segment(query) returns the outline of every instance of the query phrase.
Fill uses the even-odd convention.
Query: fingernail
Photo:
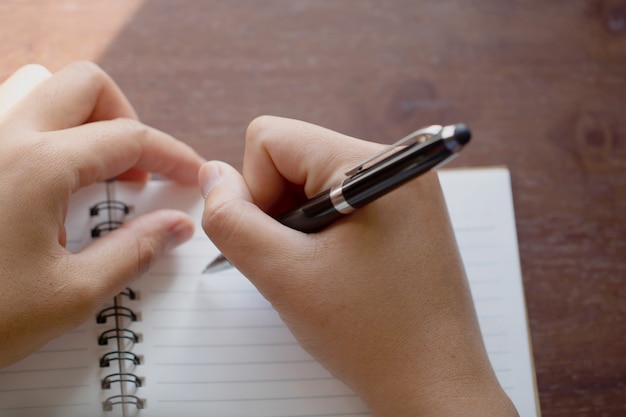
[[[167,239],[165,247],[165,250],[168,251],[174,248],[187,241],[192,237],[193,233],[193,225],[187,222],[180,222],[175,226],[168,231]]]
[[[204,165],[200,172],[199,181],[203,197],[206,198],[212,189],[221,181],[222,177],[222,173],[219,165],[215,163],[209,162]]]

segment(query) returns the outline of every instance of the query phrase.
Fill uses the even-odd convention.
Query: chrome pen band
[[[329,193],[330,200],[335,210],[340,213],[344,214],[348,214],[354,211],[356,209],[348,203],[345,198],[342,191],[343,182],[332,187]]]

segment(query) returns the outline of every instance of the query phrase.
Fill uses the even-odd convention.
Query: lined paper
[[[269,303],[256,290],[249,281],[233,268],[216,275],[204,275],[200,272],[218,252],[198,226],[193,239],[156,263],[149,274],[134,285],[141,297],[133,307],[141,311],[142,321],[131,325],[131,329],[144,334],[144,342],[134,348],[147,359],[136,371],[146,375],[146,386],[137,391],[147,399],[147,416],[240,416],[259,417],[336,416],[361,417],[370,415],[360,400],[347,388],[333,377],[300,347]],[[190,193],[179,187],[172,187],[133,203],[136,209],[164,206],[168,200],[176,201],[197,219],[201,218],[203,206],[196,188]],[[130,190],[128,198],[136,194]],[[123,195],[118,187],[117,196]]]
[[[509,170],[503,167],[495,168],[447,170],[439,170],[439,177],[469,282],[482,334],[492,365],[501,384],[517,408],[521,417],[539,415],[525,304],[520,265]]]
[[[114,385],[111,390],[102,390],[100,381],[111,372],[111,368],[99,368],[97,359],[109,350],[111,346],[101,346],[97,344],[99,334],[106,329],[106,325],[98,325],[93,318],[76,329],[50,342],[39,350],[18,363],[0,370],[0,417],[33,417],[98,416],[102,414],[102,401],[109,395],[115,395],[119,391]],[[66,225],[67,235],[67,248],[74,253],[91,242],[90,228],[102,218],[90,217],[88,207],[107,198],[105,184],[98,184],[81,190],[75,195],[69,208]]]
[[[160,259],[147,275],[131,284],[140,297],[136,300],[123,300],[123,304],[139,314],[141,320],[132,322],[124,318],[124,325],[141,337],[139,343],[125,342],[125,347],[143,359],[139,366],[129,365],[126,370],[142,378],[142,387],[124,383],[125,392],[144,400],[145,409],[139,411],[133,406],[115,406],[113,412],[102,412],[102,402],[117,389],[102,390],[99,384],[104,374],[97,361],[107,348],[97,345],[97,337],[104,327],[92,320],[75,331],[61,337],[19,363],[0,371],[0,416],[107,416],[120,415],[153,417],[178,415],[188,417],[199,416],[300,417],[327,416],[362,417],[370,415],[360,400],[346,387],[333,377],[300,347],[271,306],[242,275],[233,269],[209,276],[199,273],[218,252],[199,227],[203,203],[196,187],[183,187],[155,181],[145,185],[115,183],[115,198],[131,204],[136,214],[162,207],[175,207],[190,213],[197,221],[198,226],[193,239]],[[535,392],[508,170],[486,169],[440,171],[440,177],[465,266],[490,359],[503,386],[523,416],[537,416]],[[73,200],[67,227],[70,247],[76,251],[90,241],[89,229],[95,221],[84,212],[93,202],[105,198],[105,186],[100,184],[81,191]]]

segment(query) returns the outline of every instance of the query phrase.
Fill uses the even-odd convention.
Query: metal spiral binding
[[[130,373],[116,373],[107,375],[101,382],[102,389],[109,389],[112,383],[121,382],[129,382],[133,383],[137,387],[141,387],[143,384],[143,379],[138,377],[134,374]],[[112,379],[116,377],[119,379]]]
[[[114,200],[107,200],[105,201],[99,202],[94,205],[90,208],[90,216],[96,216],[100,214],[100,210],[118,210],[125,214],[130,214],[131,208],[123,202]]]
[[[102,309],[96,316],[96,321],[101,324],[106,323],[108,319],[114,319],[114,327],[101,332],[98,338],[98,345],[108,345],[110,341],[115,341],[113,350],[106,353],[100,358],[99,364],[101,368],[111,367],[112,362],[116,362],[115,371],[108,374],[100,381],[102,389],[111,389],[113,384],[119,384],[121,394],[107,397],[102,404],[104,411],[112,411],[115,406],[133,405],[139,409],[145,408],[146,400],[125,392],[125,383],[133,384],[137,389],[144,385],[143,379],[134,373],[126,371],[126,362],[130,368],[142,364],[142,358],[131,351],[123,349],[125,339],[133,344],[141,342],[141,335],[121,325],[122,319],[137,321],[138,316],[132,309],[118,305],[118,299],[125,297],[136,300],[138,294],[128,287],[114,299],[114,305]]]
[[[99,223],[91,229],[91,236],[95,238],[96,237],[100,237],[103,233],[111,231],[116,229],[120,227],[124,222],[113,220],[108,220],[103,222]]]
[[[113,411],[113,405],[119,405],[130,404],[135,405],[137,409],[141,409],[145,408],[145,400],[142,399],[134,395],[116,395],[107,398],[103,403],[103,411]]]
[[[106,323],[108,319],[113,319],[115,327],[102,331],[98,338],[98,345],[108,345],[108,341],[115,341],[116,348],[104,354],[100,359],[100,368],[106,368],[111,366],[113,362],[118,362],[115,371],[108,374],[101,380],[102,389],[111,389],[113,384],[119,384],[121,394],[107,397],[102,404],[104,411],[112,411],[115,406],[133,405],[139,409],[145,408],[146,400],[125,392],[125,384],[132,384],[137,388],[144,386],[143,379],[134,373],[126,371],[126,362],[130,368],[142,364],[142,358],[130,351],[122,349],[125,339],[133,344],[141,342],[141,335],[121,325],[124,318],[133,322],[138,320],[138,316],[132,309],[118,305],[119,299],[125,297],[132,299],[137,299],[137,293],[126,287],[114,300],[114,305],[102,309],[96,316],[96,322],[101,324]]]
[[[120,351],[116,350],[108,352],[101,357],[99,362],[101,368],[109,367],[111,361],[128,361],[135,365],[140,365],[142,362],[141,357],[129,351]]]
[[[106,323],[108,317],[113,317],[125,316],[132,321],[137,321],[138,317],[133,310],[126,307],[120,306],[111,306],[104,309],[99,312],[96,318],[97,323],[101,324]]]
[[[125,296],[131,298],[137,297],[135,292],[129,288],[119,294],[114,301],[115,305],[101,310],[96,317],[97,323],[106,323],[108,319],[114,319],[115,326],[100,333],[98,340],[98,345],[108,345],[108,341],[115,341],[116,348],[104,354],[100,359],[100,367],[105,368],[111,366],[112,362],[116,361],[115,372],[108,373],[101,381],[102,389],[111,389],[113,384],[119,384],[121,394],[107,397],[103,403],[103,411],[112,411],[115,405],[124,406],[133,405],[140,409],[145,408],[145,401],[134,395],[126,393],[125,384],[129,383],[138,388],[143,386],[143,379],[134,373],[126,371],[126,362],[130,367],[139,366],[143,362],[138,355],[128,350],[123,350],[124,340],[128,340],[133,344],[141,342],[141,338],[139,334],[121,325],[122,319],[137,321],[137,316],[133,310],[117,305],[118,298]]]
[[[113,328],[105,331],[101,333],[98,339],[98,344],[102,346],[107,345],[109,340],[113,339],[116,340],[125,339],[129,340],[134,343],[139,343],[141,340],[140,335],[131,330],[124,328]]]
[[[90,216],[92,217],[99,216],[101,211],[106,211],[108,215],[106,220],[95,225],[91,230],[91,236],[94,238],[100,237],[104,233],[114,230],[120,227],[124,223],[121,221],[113,218],[112,213],[116,211],[123,215],[129,214],[133,208],[120,201],[109,199],[106,200],[99,202],[90,207]]]
[[[129,350],[129,343],[132,351],[132,345],[141,342],[141,335],[127,328],[128,324],[139,320],[139,316],[130,308],[121,305],[121,300],[125,297],[131,300],[138,299],[137,293],[130,288],[126,288],[113,299],[113,304],[99,311],[96,317],[96,322],[100,324],[106,324],[108,320],[112,321],[113,327],[101,332],[98,338],[98,344],[102,346],[108,345],[110,341],[114,342],[111,350],[102,355],[99,361],[100,368],[112,367],[113,362],[116,362],[116,367],[101,380],[101,386],[103,390],[111,389],[114,384],[119,384],[119,394],[108,396],[102,403],[103,411],[113,411],[114,406],[120,406],[123,410],[128,406],[135,406],[138,410],[146,407],[146,400],[128,392],[127,383],[137,388],[144,386],[143,378],[128,370],[142,364],[142,358]],[[96,204],[90,208],[90,216],[96,217],[106,213],[105,219],[96,223],[91,230],[91,237],[97,238],[108,232],[116,229],[121,226],[125,215],[131,213],[131,207],[113,198],[113,182],[107,182],[107,200]]]

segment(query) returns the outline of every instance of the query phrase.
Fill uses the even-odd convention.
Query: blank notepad
[[[199,227],[203,205],[197,188],[154,181],[145,185],[122,183],[98,184],[79,191],[73,198],[68,215],[68,249],[78,250],[130,216],[165,207],[181,208],[197,219],[198,226],[193,239],[160,259],[149,272],[99,311],[98,315],[74,331],[58,338],[20,362],[0,371],[0,415],[8,417],[55,416],[182,416],[257,417],[370,416],[362,402],[346,387],[333,377],[300,347],[270,305],[243,276],[233,269],[207,276],[200,272],[218,252]],[[470,283],[487,349],[499,379],[523,417],[538,415],[508,171],[503,168],[440,171],[440,177]]]

